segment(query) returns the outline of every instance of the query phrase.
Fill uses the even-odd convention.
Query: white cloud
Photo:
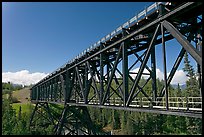
[[[48,72],[47,74],[45,73],[36,72],[34,73],[29,73],[29,71],[27,70],[20,70],[22,71],[14,72],[3,72],[2,75],[2,82],[10,82],[16,84],[28,85],[37,83],[39,81],[48,75]]]
[[[178,84],[179,83],[181,85],[185,84],[188,78],[183,70],[177,70],[171,82],[171,84]],[[169,75],[169,74],[170,73],[166,74]]]
[[[140,68],[137,68],[133,70],[130,72],[138,73],[139,69]],[[143,79],[146,79],[150,76],[148,75],[143,75],[141,76],[145,78]],[[148,73],[149,75],[149,71],[146,69],[144,69],[143,73]],[[130,74],[131,77],[135,78],[137,74]]]
[[[158,79],[160,80],[164,79],[164,74],[160,69],[156,69],[156,78],[160,78]],[[168,75],[168,74],[167,73],[167,75]]]
[[[187,79],[188,79],[184,71],[182,70],[176,70],[176,72],[172,80],[171,79],[171,84],[177,84],[179,83],[181,85],[185,84]],[[160,69],[156,69],[156,77],[160,79],[160,80],[164,79],[164,74]],[[138,73],[139,69],[140,68],[137,68],[133,70],[130,72],[134,72]],[[146,80],[149,76],[150,75],[142,75],[142,78],[143,76]],[[148,73],[150,72],[146,69],[144,69],[143,73]],[[136,76],[136,74],[130,74],[134,79]],[[167,78],[168,76],[168,75],[171,73],[167,73]]]
[[[2,82],[11,82],[15,84],[19,84],[26,85],[35,84],[42,79],[48,75],[48,73],[41,73],[39,72],[31,73],[30,74],[28,70],[20,70],[22,71],[14,72],[3,72],[2,75]],[[171,82],[171,84],[177,84],[179,83],[181,85],[185,84],[187,79],[188,79],[185,74],[183,70],[177,70]],[[164,74],[160,69],[156,69],[156,75],[160,80],[164,79]],[[134,72],[138,73],[139,69],[140,68],[137,68],[133,70],[130,72]],[[146,79],[150,76],[148,75],[141,75]],[[116,74],[116,78],[121,77],[118,73],[117,71]],[[148,73],[150,72],[146,69],[144,69],[144,73]],[[130,74],[134,79],[136,76],[136,74]],[[167,73],[167,77],[169,74],[170,73]],[[90,74],[88,77],[90,78]],[[95,79],[98,80],[98,78]]]

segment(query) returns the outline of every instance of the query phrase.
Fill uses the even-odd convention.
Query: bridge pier
[[[49,105],[54,105],[52,104],[48,104],[48,102],[41,101],[43,102],[37,102],[31,116],[29,128],[31,132],[35,132],[35,128],[38,127],[38,129],[42,130],[45,132],[47,127],[52,125],[52,130],[54,135],[91,135],[102,134],[102,132],[97,131],[90,117],[87,107],[83,106],[71,106],[65,103],[63,109],[58,109],[61,107],[56,107],[57,111],[53,112]],[[47,134],[45,133],[33,133],[36,134]]]
[[[88,111],[87,107],[77,106],[70,106],[66,104],[64,107],[63,111],[60,117],[60,119],[57,125],[57,127],[55,131],[55,135],[96,135],[96,133],[95,129],[94,124],[93,124]]]
[[[37,102],[35,105],[35,107],[31,115],[30,121],[29,128],[31,132],[36,130],[35,129],[37,126],[39,130],[39,126],[41,129],[45,129],[49,126],[53,126],[54,129],[56,125],[56,123],[55,125],[56,119],[51,113],[50,106],[49,108],[48,102]]]

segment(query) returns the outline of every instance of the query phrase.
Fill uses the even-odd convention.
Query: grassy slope
[[[19,100],[17,101],[21,101],[18,103],[14,103],[12,104],[13,108],[17,111],[15,112],[18,112],[20,107],[21,106],[22,113],[27,112],[29,112],[29,108],[31,107],[30,98],[30,92],[29,88],[23,88],[25,89],[18,90],[13,92],[12,96],[17,98]]]
[[[30,89],[29,88],[25,88],[20,90],[14,91],[12,95],[14,96],[12,97],[16,97],[20,102],[20,103],[25,104],[31,102],[29,101],[30,99]]]

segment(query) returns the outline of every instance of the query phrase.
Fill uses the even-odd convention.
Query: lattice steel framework
[[[186,52],[190,54],[196,61],[197,65],[199,80],[200,96],[202,97],[202,32],[202,2],[189,2],[183,3],[176,2],[169,4],[160,4],[157,10],[147,15],[142,19],[126,28],[122,28],[121,32],[108,40],[100,43],[98,47],[86,53],[72,62],[67,64],[44,79],[42,80],[32,87],[31,98],[33,102],[51,102],[67,104],[77,106],[96,106],[104,108],[116,108],[116,105],[113,106],[111,101],[118,97],[119,99],[118,109],[133,109],[133,105],[135,100],[139,94],[147,98],[151,103],[148,110],[157,113],[163,113],[163,110],[154,109],[154,106],[158,106],[161,102],[161,97],[165,97],[165,104],[166,106],[164,110],[172,114],[169,109],[168,102],[168,89],[174,75],[181,62],[183,57]],[[166,42],[173,39],[176,39],[181,48],[167,78],[166,57]],[[160,46],[162,49],[162,53],[157,53],[158,54],[162,54],[164,73],[164,87],[160,91],[157,87],[156,76],[156,46]],[[144,89],[148,82],[152,82],[151,92],[147,93]],[[191,112],[190,116],[201,117],[202,113],[202,110],[201,113]],[[139,83],[144,74],[147,78],[145,83]],[[177,115],[186,115],[187,111],[179,113],[174,112]],[[133,71],[138,65],[139,67],[138,72]],[[142,109],[138,109],[138,111],[143,111]],[[144,71],[146,68],[147,72]]]

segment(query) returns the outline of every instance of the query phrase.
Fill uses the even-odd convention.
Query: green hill
[[[13,91],[12,96],[18,99],[19,103],[24,104],[26,104],[30,102],[30,90],[27,86],[27,88],[21,89],[22,90]]]

